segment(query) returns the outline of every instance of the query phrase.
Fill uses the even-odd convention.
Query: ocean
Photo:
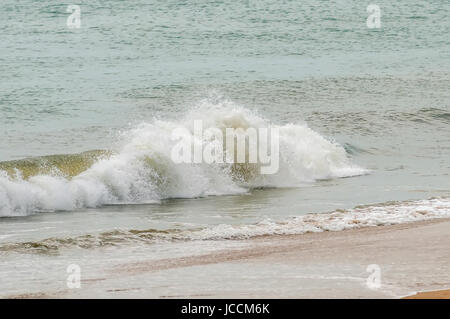
[[[450,216],[450,6],[448,0],[376,1],[381,11],[381,28],[367,28],[367,4],[360,1],[270,1],[266,0],[228,1],[79,1],[80,28],[69,28],[67,2],[2,0],[0,8],[0,296],[66,288],[67,265],[76,263],[88,277],[102,276],[104,270],[100,265],[132,262],[144,257],[157,260],[177,256],[193,256],[210,251],[246,245],[246,240],[259,236],[297,234],[412,222]],[[173,129],[180,127],[190,130],[197,119],[209,126],[223,128],[273,127],[280,130],[280,168],[276,174],[263,176],[247,170],[207,164],[175,164],[171,158]]]

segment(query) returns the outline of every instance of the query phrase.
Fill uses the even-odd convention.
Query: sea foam
[[[343,147],[325,138],[304,124],[293,124],[277,125],[251,111],[232,102],[224,101],[214,103],[205,99],[178,120],[163,120],[157,119],[138,125],[124,134],[126,142],[120,149],[98,158],[82,172],[74,176],[69,176],[61,171],[60,166],[23,178],[20,167],[15,167],[15,173],[0,170],[0,216],[19,216],[41,211],[73,210],[83,208],[97,207],[107,204],[128,203],[155,203],[166,198],[192,198],[205,196],[243,193],[254,187],[293,187],[324,179],[354,176],[367,173],[367,170],[352,164]],[[171,158],[171,151],[175,142],[171,139],[173,130],[180,127],[186,128],[188,133],[193,135],[193,122],[202,120],[204,128],[215,127],[220,129],[231,128],[279,128],[280,167],[277,173],[272,175],[254,174],[250,167],[243,166],[238,169],[232,164],[217,165],[204,163],[194,164],[175,164]]]

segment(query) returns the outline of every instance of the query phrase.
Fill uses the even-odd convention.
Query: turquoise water
[[[0,13],[0,69],[2,80],[0,84],[0,132],[3,137],[0,147],[0,161],[47,154],[68,153],[109,146],[117,129],[133,121],[148,119],[156,115],[167,116],[186,109],[211,89],[218,90],[228,96],[248,99],[250,107],[255,107],[262,92],[255,90],[265,81],[265,93],[280,104],[271,105],[282,113],[285,94],[277,89],[285,84],[308,79],[356,79],[362,76],[376,77],[421,74],[427,76],[432,72],[449,70],[449,5],[447,1],[380,1],[382,29],[368,29],[366,25],[366,4],[359,1],[140,1],[81,1],[81,29],[69,29],[66,25],[68,4],[51,1],[7,1],[2,1]],[[328,95],[326,86],[318,92],[321,96]],[[339,109],[328,102],[327,106],[331,112]],[[242,86],[249,88],[247,92],[234,92]],[[298,100],[304,100],[304,95],[295,95]],[[368,92],[368,99],[377,92]]]
[[[0,167],[24,168],[22,159],[54,155],[57,161],[68,162],[68,155],[94,150],[110,150],[120,154],[118,159],[102,162],[93,168],[86,167],[89,176],[56,178],[53,170],[32,181],[0,175],[0,218],[0,235],[0,253],[3,261],[5,293],[20,292],[15,286],[28,275],[11,271],[23,262],[39,264],[42,251],[46,262],[52,263],[52,254],[59,254],[58,263],[84,258],[85,251],[72,248],[91,248],[90,255],[96,255],[95,248],[116,245],[130,247],[162,241],[162,246],[147,253],[162,257],[177,249],[173,240],[202,239],[209,248],[222,239],[276,233],[297,233],[309,228],[302,224],[275,224],[308,213],[325,213],[380,203],[393,215],[387,219],[378,218],[379,206],[357,216],[365,223],[367,216],[380,223],[412,221],[413,217],[404,218],[402,201],[414,201],[406,207],[420,207],[442,217],[449,214],[450,178],[450,3],[446,1],[376,1],[381,9],[381,29],[369,29],[366,25],[368,3],[351,1],[81,1],[81,29],[68,29],[66,4],[53,1],[3,0],[0,5]],[[164,144],[170,134],[161,123],[180,124],[197,118],[225,120],[232,115],[251,124],[261,120],[285,127],[288,132],[284,166],[288,177],[274,179],[269,186],[256,183],[244,188],[229,181],[213,182],[219,176],[206,170],[199,172],[190,167],[180,170],[164,159]],[[138,162],[127,158],[136,141],[148,148],[162,187],[149,178],[147,170],[133,170]],[[363,174],[336,175],[334,163],[327,154],[335,155],[342,149],[351,164],[368,171]],[[342,147],[336,150],[329,145],[317,147],[317,135]],[[105,260],[119,258],[113,252],[102,252],[96,256]],[[441,196],[443,203],[416,201]],[[38,279],[32,289],[40,290],[47,281]],[[117,197],[102,198],[103,186]],[[199,253],[203,244],[194,245],[192,253]],[[305,124],[316,133],[305,130]],[[135,230],[146,230],[143,236]],[[338,223],[336,229],[346,228]]]

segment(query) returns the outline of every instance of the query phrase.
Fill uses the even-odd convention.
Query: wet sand
[[[402,298],[405,299],[450,299],[450,290],[442,290],[438,291],[434,291],[422,292],[409,296]]]
[[[82,288],[55,292],[45,291],[28,297],[71,298],[130,298],[314,298],[399,298],[411,295],[419,291],[443,290],[450,288],[450,257],[448,244],[450,240],[450,219],[439,219],[430,221],[388,226],[371,227],[337,232],[314,233],[288,236],[268,236],[246,240],[242,248],[226,249],[201,255],[155,260],[141,260],[131,263],[104,266],[101,277],[82,280]],[[435,296],[448,297],[448,292],[436,292]],[[429,292],[416,297],[433,296]],[[27,294],[12,297],[26,298]]]

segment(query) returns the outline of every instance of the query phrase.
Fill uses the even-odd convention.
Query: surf
[[[345,149],[337,143],[327,139],[304,124],[291,123],[282,125],[274,123],[258,114],[231,101],[217,101],[203,100],[177,120],[154,119],[137,125],[125,133],[123,145],[116,150],[100,150],[70,155],[55,155],[0,163],[0,216],[25,216],[36,212],[57,211],[65,211],[98,207],[109,204],[128,204],[159,203],[162,199],[175,198],[189,198],[246,193],[253,188],[276,187],[296,187],[319,180],[355,176],[368,173],[368,171],[352,163]],[[265,127],[279,130],[279,169],[276,174],[268,175],[260,174],[254,165],[240,164],[175,163],[170,157],[175,142],[172,138],[172,131],[181,127],[194,138],[194,123],[197,119],[203,121],[204,127],[243,129]],[[198,143],[208,143],[203,140]]]

